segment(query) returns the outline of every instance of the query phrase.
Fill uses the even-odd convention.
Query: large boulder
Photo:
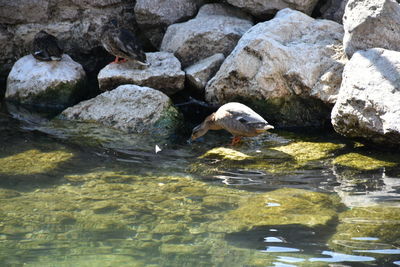
[[[214,55],[204,59],[192,65],[185,69],[186,77],[188,82],[193,88],[202,93],[204,93],[204,89],[207,83],[215,74],[218,70],[225,58],[225,57],[222,53],[218,53]]]
[[[337,101],[332,111],[332,123],[336,131],[344,136],[353,137],[361,137],[382,144],[388,144],[398,146],[400,141],[400,52],[392,51],[379,48],[376,48],[365,51],[359,51],[355,53],[344,69],[342,85],[340,91]]]
[[[168,26],[174,23],[184,21],[194,16],[197,12],[199,7],[204,0],[167,0],[169,1],[161,0],[137,0],[135,6],[135,16],[138,24],[148,38],[155,47],[159,47],[165,32]]]
[[[262,18],[268,15],[274,14],[278,10],[286,8],[290,8],[296,10],[302,11],[302,12],[310,15],[314,8],[318,0],[275,0],[271,1],[259,0],[227,0],[228,3],[232,5],[240,8],[248,12],[257,17],[261,17]]]
[[[329,118],[330,111],[327,107],[334,103],[340,86],[342,72],[345,60],[341,48],[341,42],[343,35],[343,30],[341,25],[332,21],[324,20],[316,20],[300,12],[289,9],[285,9],[278,12],[275,18],[269,21],[257,24],[243,36],[230,56],[226,59],[217,73],[208,83],[206,89],[206,98],[209,102],[221,104],[231,101],[239,101],[246,102],[255,108],[267,118],[271,119],[275,125],[294,126],[320,125]],[[259,107],[255,107],[256,103]]]
[[[189,66],[200,60],[218,53],[223,53],[226,57],[232,51],[240,38],[253,24],[250,17],[241,11],[222,4],[207,4],[202,7],[195,18],[186,22],[174,24],[169,26],[162,41],[161,50],[171,52],[181,61],[183,67]]]
[[[86,75],[81,65],[71,59],[68,55],[64,54],[61,61],[38,61],[31,55],[24,56],[15,63],[8,77],[5,98],[11,101],[34,106],[56,108],[64,108],[72,105],[80,101],[85,96],[85,87],[84,87]]]
[[[133,84],[150,87],[161,91],[168,95],[171,95],[183,89],[185,78],[185,74],[181,69],[181,65],[179,61],[172,53],[162,52],[156,52],[154,53],[146,53],[148,67],[135,66],[132,62],[128,61],[123,63],[111,63],[101,70],[98,75],[99,86],[101,91],[111,90],[122,84]]]
[[[172,132],[180,124],[180,115],[173,105],[171,100],[167,96],[161,92],[148,87],[142,87],[135,85],[122,85],[111,91],[104,92],[96,97],[78,104],[63,111],[60,117],[70,120],[95,122],[130,133],[134,133],[149,132],[162,134]]]
[[[377,47],[393,50],[400,51],[400,4],[395,0],[349,0],[345,10],[343,21],[345,32],[343,43],[346,53],[350,56],[354,54],[357,50],[364,50]]]

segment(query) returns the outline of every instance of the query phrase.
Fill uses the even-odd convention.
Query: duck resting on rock
[[[112,18],[102,27],[101,38],[101,42],[103,46],[108,52],[116,57],[113,63],[120,63],[119,58],[123,58],[122,63],[128,60],[132,60],[136,62],[140,65],[144,65],[147,66],[146,60],[146,56],[143,50],[142,46],[140,42],[130,30],[120,27],[117,19]]]
[[[61,60],[63,52],[63,50],[60,46],[56,37],[50,34],[43,30],[39,31],[34,37],[33,43],[32,46],[33,49],[32,54],[37,60],[44,61],[53,61],[51,60],[59,61]]]
[[[274,127],[270,124],[258,114],[250,108],[243,104],[235,102],[231,102],[221,106],[217,111],[206,117],[204,121],[193,129],[191,137],[192,141],[206,134],[208,130],[217,130],[224,129],[229,132],[234,136],[230,145],[234,145],[240,142],[241,137],[254,137]]]

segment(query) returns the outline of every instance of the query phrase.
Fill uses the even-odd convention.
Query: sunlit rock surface
[[[342,85],[338,97],[338,99],[332,111],[332,124],[337,132],[348,137],[361,137],[376,143],[397,146],[400,144],[400,106],[397,104],[400,103],[400,62],[400,52],[392,51],[379,48],[376,48],[365,51],[359,51],[355,53],[344,69]]]
[[[175,0],[171,1],[157,0],[137,0],[135,6],[135,16],[138,24],[145,34],[147,38],[149,38],[153,45],[158,48],[160,46],[162,39],[167,27],[172,24],[177,22],[181,22],[194,16],[203,2],[203,0]]]
[[[172,53],[162,52],[156,52],[154,53],[146,53],[148,67],[141,66],[129,61],[121,63],[111,63],[101,70],[98,75],[99,86],[102,91],[110,90],[114,89],[120,85],[127,84],[132,84],[150,87],[159,90],[168,95],[171,95],[183,89],[185,78],[185,74],[181,69],[181,64]]]
[[[218,70],[225,58],[225,57],[221,52],[216,54],[202,60],[190,66],[185,69],[186,77],[189,84],[198,91],[204,94],[204,89],[207,83],[215,74]]]
[[[395,0],[349,0],[344,15],[343,22],[345,33],[343,42],[346,53],[351,57],[357,50],[364,50],[377,47],[392,50],[400,51],[400,4]]]
[[[208,4],[201,7],[196,17],[186,22],[174,24],[169,26],[164,36],[161,46],[161,50],[171,52],[181,61],[183,67],[189,66],[200,60],[221,52],[226,56],[231,52],[240,38],[253,24],[250,17],[243,12],[223,4]]]
[[[378,158],[374,158],[374,155],[368,156],[370,155],[364,155],[357,153],[352,152],[354,153],[349,153],[341,155],[337,157],[333,160],[333,164],[349,167],[360,170],[372,170],[385,167],[393,167],[399,164],[400,160],[400,158],[397,162],[393,160],[395,158],[384,160]]]
[[[85,89],[84,84],[86,76],[84,71],[81,65],[71,59],[68,55],[64,54],[61,61],[38,61],[31,55],[24,56],[15,63],[8,77],[5,98],[14,102],[36,106],[58,108],[64,108],[72,105],[81,100],[85,93]]]
[[[211,102],[220,104],[235,100],[247,102],[270,121],[276,121],[277,125],[296,126],[319,125],[329,118],[330,104],[335,102],[340,85],[342,72],[346,60],[341,49],[343,30],[341,25],[332,21],[324,20],[316,20],[300,12],[289,9],[285,9],[278,12],[274,19],[258,24],[245,33],[233,51],[226,59],[217,73],[208,83],[206,89],[206,99]]]
[[[166,95],[159,91],[148,87],[142,87],[134,85],[122,85],[113,90],[105,92],[94,98],[80,103],[63,111],[61,117],[69,120],[80,121],[97,122],[106,126],[118,129],[128,133],[132,132],[155,133],[164,134],[173,132],[180,122],[180,115],[173,105],[172,102]]]

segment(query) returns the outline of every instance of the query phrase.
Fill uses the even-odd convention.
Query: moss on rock
[[[371,170],[380,168],[385,167],[391,167],[395,166],[399,164],[399,159],[395,160],[394,158],[390,159],[386,156],[381,156],[380,158],[378,154],[377,157],[371,156],[367,156],[359,153],[354,152],[350,153],[344,154],[337,157],[333,160],[333,163],[339,165],[349,167],[360,170]]]

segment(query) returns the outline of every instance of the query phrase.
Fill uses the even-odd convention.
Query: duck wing
[[[146,57],[141,45],[133,33],[126,29],[122,28],[118,30],[118,34],[114,40],[115,42],[118,46],[121,51],[133,58],[144,63],[146,62]]]

